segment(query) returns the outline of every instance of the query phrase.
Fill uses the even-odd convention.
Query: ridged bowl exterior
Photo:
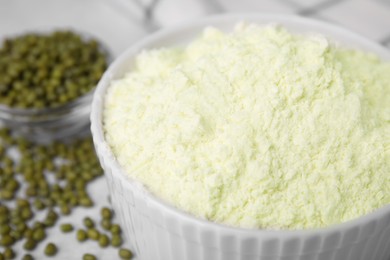
[[[227,30],[241,20],[252,21],[260,24],[277,23],[300,32],[320,32],[348,45],[375,52],[385,59],[390,60],[390,53],[378,45],[346,30],[320,22],[293,16],[257,15],[227,15],[214,17],[155,34],[130,48],[109,68],[100,82],[94,96],[91,118],[93,139],[101,164],[104,169],[114,209],[117,214],[132,248],[140,260],[390,260],[390,205],[358,219],[328,228],[298,231],[272,230],[254,230],[229,227],[198,219],[171,206],[152,195],[139,183],[129,178],[119,166],[104,139],[102,120],[102,113],[105,92],[111,81],[121,76],[131,68],[134,56],[143,48],[174,45],[186,43],[200,33],[201,29],[209,24]]]

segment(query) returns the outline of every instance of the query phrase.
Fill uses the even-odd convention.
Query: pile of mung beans
[[[83,220],[84,228],[75,231],[72,223],[57,224],[61,217],[70,215],[76,207],[90,208],[95,204],[87,192],[87,185],[103,174],[95,153],[90,136],[72,141],[55,141],[45,144],[33,143],[22,137],[18,137],[7,128],[0,128],[0,259],[20,259],[25,260],[34,259],[33,252],[39,244],[44,243],[44,254],[48,257],[55,257],[62,248],[49,241],[48,229],[59,228],[64,233],[73,233],[73,238],[81,243],[87,240],[95,241],[102,249],[110,246],[118,249],[118,258],[131,260],[132,252],[122,247],[122,235],[120,226],[113,222],[113,211],[106,207],[101,209],[100,224],[95,224],[98,220],[88,217]],[[56,31],[46,34],[31,33],[5,39],[0,45],[0,105],[12,108],[27,109],[43,109],[60,107],[70,103],[90,92],[96,85],[107,66],[107,53],[97,41],[71,31]],[[79,258],[89,260],[98,259],[93,254],[85,254]],[[16,252],[15,243],[22,243],[24,252]],[[44,214],[43,221],[36,216]]]
[[[44,243],[44,254],[48,257],[55,257],[57,253],[61,251],[61,247],[51,242],[47,234],[47,229],[58,228],[64,233],[73,233],[73,237],[81,243],[87,240],[95,241],[100,247],[105,248],[109,246],[118,248],[118,259],[132,259],[132,252],[122,247],[122,235],[120,226],[113,222],[113,211],[106,207],[102,207],[99,219],[94,219],[87,216],[83,221],[84,228],[75,230],[72,223],[56,224],[62,216],[70,215],[76,207],[92,207],[94,203],[86,189],[91,182],[102,175],[102,170],[97,159],[90,136],[69,142],[56,141],[48,144],[35,144],[21,137],[15,137],[9,129],[0,128],[0,249],[0,260],[7,259],[20,259],[25,260],[34,259],[33,253],[38,244]],[[13,248],[18,241],[22,243],[24,252],[17,252]],[[92,254],[85,254],[79,259],[92,260],[99,259]],[[45,217],[42,221],[36,218],[37,213],[44,212]]]
[[[100,44],[96,40],[85,37],[71,31],[55,31],[48,34],[41,34],[33,33],[25,34],[12,38],[5,39],[0,45],[0,104],[13,108],[18,108],[22,109],[31,108],[39,109],[57,107],[64,105],[91,91],[96,85],[107,66],[107,54]]]

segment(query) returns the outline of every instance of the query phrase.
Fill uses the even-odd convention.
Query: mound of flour
[[[296,229],[322,227],[356,218],[390,203],[390,65],[381,61],[373,55],[337,47],[321,35],[309,36],[295,35],[280,27],[270,26],[262,27],[252,24],[238,26],[234,32],[227,34],[212,28],[207,28],[200,37],[185,48],[169,48],[145,51],[137,57],[135,69],[109,87],[105,102],[104,123],[106,138],[119,162],[130,176],[141,182],[153,193],[179,208],[196,216],[220,223],[247,228],[271,228]]]

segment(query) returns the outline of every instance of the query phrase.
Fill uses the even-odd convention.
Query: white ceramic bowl
[[[99,83],[93,100],[91,117],[93,138],[100,161],[104,169],[112,199],[112,204],[124,228],[125,233],[138,259],[145,260],[340,260],[390,260],[390,205],[357,219],[327,228],[297,231],[253,230],[230,227],[199,219],[167,204],[151,194],[139,183],[129,177],[118,164],[105,140],[102,122],[102,113],[106,91],[113,79],[121,78],[124,74],[132,69],[134,58],[141,50],[164,46],[184,45],[200,34],[204,27],[211,25],[229,32],[237,22],[244,21],[266,24],[275,23],[283,25],[293,32],[311,32],[324,34],[346,46],[367,50],[378,54],[385,60],[390,60],[390,52],[381,46],[344,29],[326,23],[294,16],[266,15],[256,14],[252,15],[229,15],[217,16],[156,33],[132,46],[115,61],[107,71]]]

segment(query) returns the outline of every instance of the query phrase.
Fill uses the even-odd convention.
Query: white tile
[[[50,0],[14,0],[10,1],[0,1],[0,39],[11,35],[20,34],[29,31],[48,31],[60,28],[70,28],[93,35],[106,44],[115,57],[135,41],[145,36],[146,32],[142,27],[131,19],[131,14],[119,13],[114,9],[110,7],[107,0],[102,1],[90,0],[58,0],[54,1]]]
[[[330,3],[333,4],[333,2],[337,2],[338,1],[330,0],[280,0],[280,1],[288,3],[293,4],[301,8],[311,8],[323,5],[324,4]],[[343,0],[338,0],[341,1]]]
[[[184,22],[201,18],[210,14],[211,13],[207,5],[202,2],[204,1],[196,0],[188,0],[184,1],[176,0],[160,0],[156,6],[154,16],[156,21],[159,25],[163,27],[172,26]]]
[[[145,17],[145,11],[147,7],[146,3],[141,2],[141,0],[99,0],[105,3],[109,8],[111,8],[118,13],[128,17],[128,19],[133,20],[137,23],[142,23]]]
[[[293,13],[296,11],[290,4],[281,2],[278,0],[259,0],[261,1],[251,0],[190,0],[183,1],[175,0],[159,0],[155,10],[155,21],[163,27],[170,26],[186,21],[198,19],[202,17],[216,13],[225,12],[261,12],[284,13]]]
[[[304,16],[311,19],[319,20],[325,22],[335,24],[339,24],[335,21],[331,20],[328,18],[324,17],[324,16],[317,13],[314,13],[310,14]]]
[[[374,40],[380,41],[390,33],[390,6],[389,6],[378,1],[366,0],[350,0],[348,1],[344,1],[339,4],[330,7],[320,12],[319,15],[336,22],[343,26]]]
[[[389,48],[390,48],[390,34],[388,37],[384,39],[381,43],[385,46]]]
[[[137,2],[142,5],[142,6],[147,7],[154,4],[156,2],[162,1],[160,0],[130,0],[131,1],[133,2]],[[126,1],[130,1],[129,0],[128,0]]]
[[[293,13],[297,11],[297,9],[293,7],[290,3],[285,2],[276,0],[215,0],[219,2],[222,7],[228,12],[258,12],[281,13]]]
[[[383,4],[387,4],[390,5],[390,0],[376,0],[374,1],[385,3]]]

